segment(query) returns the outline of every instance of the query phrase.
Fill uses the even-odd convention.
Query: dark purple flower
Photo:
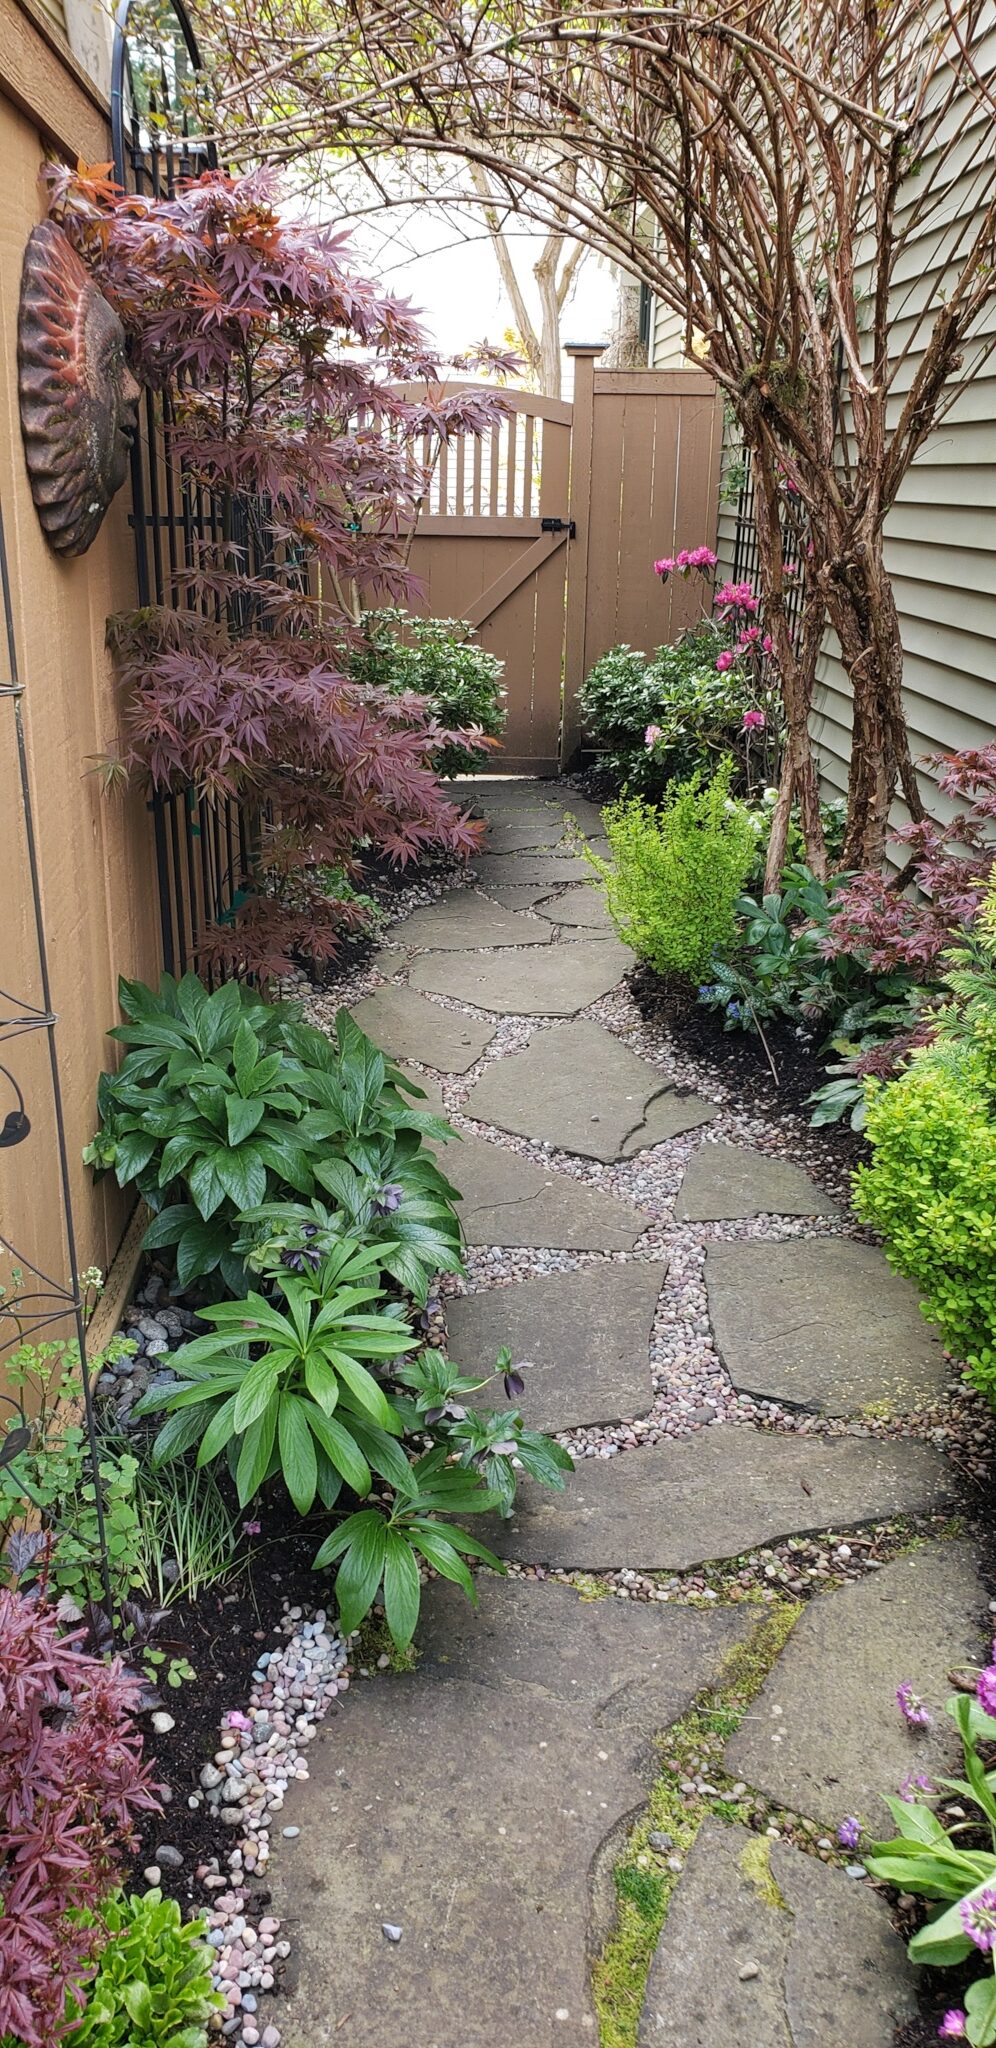
[[[521,1371],[516,1367],[512,1367],[503,1374],[503,1382],[506,1399],[520,1398],[524,1392],[525,1383]]]
[[[404,1198],[404,1190],[399,1184],[387,1183],[382,1187],[378,1196],[373,1203],[374,1212],[379,1215],[385,1216],[395,1212],[400,1206]]]
[[[996,1945],[996,1888],[988,1887],[972,1898],[963,1900],[960,1905],[960,1915],[965,1933],[974,1944],[984,1953],[991,1953]]]
[[[851,1850],[857,1849],[861,1835],[861,1824],[855,1816],[846,1816],[839,1825],[837,1833],[839,1843],[844,1847]]]
[[[896,1701],[908,1725],[915,1727],[926,1727],[931,1725],[931,1715],[923,1700],[913,1690],[912,1682],[907,1680],[900,1684],[896,1692]]]

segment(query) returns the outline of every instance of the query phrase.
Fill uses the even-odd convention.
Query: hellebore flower
[[[401,1205],[404,1198],[404,1190],[399,1184],[387,1183],[381,1189],[379,1195],[372,1205],[375,1213],[384,1216],[394,1213]]]

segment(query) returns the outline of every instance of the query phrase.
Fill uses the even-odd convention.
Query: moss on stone
[[[754,1835],[744,1848],[739,1858],[739,1865],[745,1877],[765,1905],[780,1910],[789,1910],[771,1869],[771,1843],[768,1837]]]
[[[648,1972],[680,1872],[669,1867],[672,1860],[683,1864],[704,1819],[711,1813],[748,1826],[756,1801],[750,1792],[734,1800],[718,1760],[724,1743],[736,1729],[778,1657],[801,1610],[801,1603],[778,1600],[760,1617],[750,1636],[728,1654],[719,1683],[701,1695],[689,1712],[657,1738],[660,1766],[644,1813],[631,1831],[616,1865],[615,1880],[618,1905],[615,1925],[593,1967],[593,1988],[602,2048],[635,2048]],[[683,1794],[679,1787],[707,1762],[709,1780],[716,1785],[715,1793]],[[664,1852],[651,1849],[649,1839],[654,1832],[667,1833],[673,1846]]]

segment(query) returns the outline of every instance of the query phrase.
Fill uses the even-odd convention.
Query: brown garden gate
[[[482,644],[504,660],[508,718],[503,749],[494,766],[504,771],[554,775],[575,754],[580,734],[575,700],[585,673],[599,656],[619,641],[648,649],[674,637],[700,615],[702,594],[700,579],[673,579],[663,588],[653,573],[653,559],[683,547],[715,543],[722,419],[715,385],[708,373],[694,369],[627,372],[598,371],[595,347],[576,347],[574,404],[529,393],[510,392],[510,414],[486,439],[443,452],[416,533],[411,560],[422,589],[416,608],[432,615],[466,618],[478,629]]]

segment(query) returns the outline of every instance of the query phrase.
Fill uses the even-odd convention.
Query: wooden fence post
[[[580,720],[577,707],[578,694],[585,675],[585,653],[595,362],[608,344],[567,344],[566,352],[574,361],[574,386],[568,516],[574,527],[568,547],[564,686],[560,753],[561,771],[565,773],[580,741]]]

